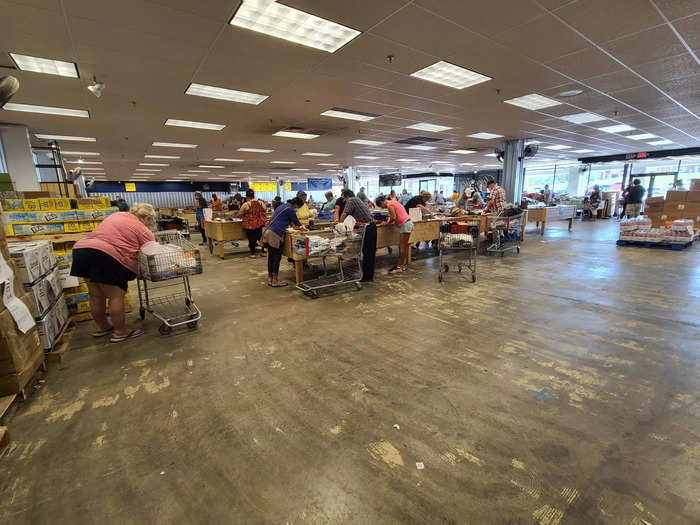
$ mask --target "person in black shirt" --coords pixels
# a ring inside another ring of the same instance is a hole
[[[363,253],[362,258],[362,282],[368,282],[373,281],[374,275],[377,238],[377,229],[369,209],[365,203],[359,198],[355,196],[354,192],[348,189],[344,189],[341,194],[341,197],[344,201],[344,207],[339,221],[342,222],[349,216],[355,217],[356,222],[366,224],[365,229],[362,249]]]
[[[207,239],[205,231],[204,220],[204,209],[209,207],[208,203],[201,193],[197,191],[194,195],[195,199],[196,207],[196,217],[198,225],[202,238],[202,243],[199,245],[203,245],[207,244]]]
[[[406,212],[410,214],[410,208],[417,208],[421,209],[423,215],[432,215],[428,209],[425,205],[431,198],[430,192],[426,191],[421,191],[420,195],[412,197],[405,205]]]
[[[335,217],[333,218],[337,221],[340,221],[340,217],[341,217],[344,209],[345,203],[341,193],[341,197],[338,198],[335,203],[334,213]]]
[[[640,212],[643,198],[646,190],[641,185],[641,181],[638,179],[634,179],[632,186],[627,193],[625,200],[626,208],[626,214],[628,218],[634,218],[638,216]]]

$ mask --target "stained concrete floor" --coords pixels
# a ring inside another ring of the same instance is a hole
[[[479,281],[474,285],[450,273],[446,285],[437,284],[436,260],[423,253],[403,277],[380,274],[375,285],[310,301],[294,289],[274,290],[264,285],[266,262],[234,255],[224,262],[206,255],[205,274],[191,281],[205,318],[198,330],[158,336],[156,321],[146,321],[147,337],[114,346],[90,340],[89,326],[81,325],[66,361],[53,367],[30,401],[18,404],[7,420],[16,446],[0,460],[0,524],[146,523],[303,523],[618,524],[700,524],[700,254],[697,246],[683,253],[615,247],[616,224],[604,222],[576,225],[572,234],[556,224],[543,239],[530,234],[519,257],[479,258]],[[385,269],[394,257],[382,256],[377,263]]]

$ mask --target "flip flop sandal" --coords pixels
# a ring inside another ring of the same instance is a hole
[[[91,334],[93,338],[99,338],[108,335],[113,332],[113,327],[110,327],[109,329],[98,331]]]
[[[111,343],[117,343],[125,341],[125,340],[135,338],[140,336],[144,334],[143,330],[135,329],[130,331],[128,335],[120,337],[113,336],[110,340]]]
[[[271,287],[276,288],[289,286],[287,282],[279,282],[278,280],[278,282],[274,284],[270,284]]]

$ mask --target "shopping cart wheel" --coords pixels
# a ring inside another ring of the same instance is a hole
[[[145,318],[146,311],[144,307],[140,307],[139,311],[139,315],[141,320],[144,320]]]
[[[311,294],[311,298],[314,299],[318,299],[320,297],[317,291],[312,291]]]
[[[362,286],[360,282],[356,282],[354,283],[357,289],[360,290],[362,289]]]
[[[460,264],[458,264],[458,272],[461,273],[462,271],[462,265]]]
[[[473,273],[472,276],[472,282],[475,283],[476,281],[476,274]]]
[[[520,252],[520,247],[518,247],[520,246],[516,247],[516,251],[518,255]]]
[[[161,335],[165,335],[169,334],[172,330],[172,327],[169,326],[165,324],[161,324],[159,327],[159,332]]]
[[[450,272],[449,271],[449,265],[445,264],[443,267],[443,271],[446,273]]]
[[[438,277],[439,282],[443,282],[444,279],[442,273],[440,273]]]
[[[193,329],[197,327],[198,323],[198,321],[191,321],[187,323],[187,327],[191,329]]]
[[[185,300],[185,304],[188,309],[191,305],[191,300],[187,298]]]

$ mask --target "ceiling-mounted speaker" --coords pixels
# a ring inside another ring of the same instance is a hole
[[[17,92],[19,90],[20,84],[17,78],[7,75],[9,76],[0,77],[0,108],[2,108]]]

